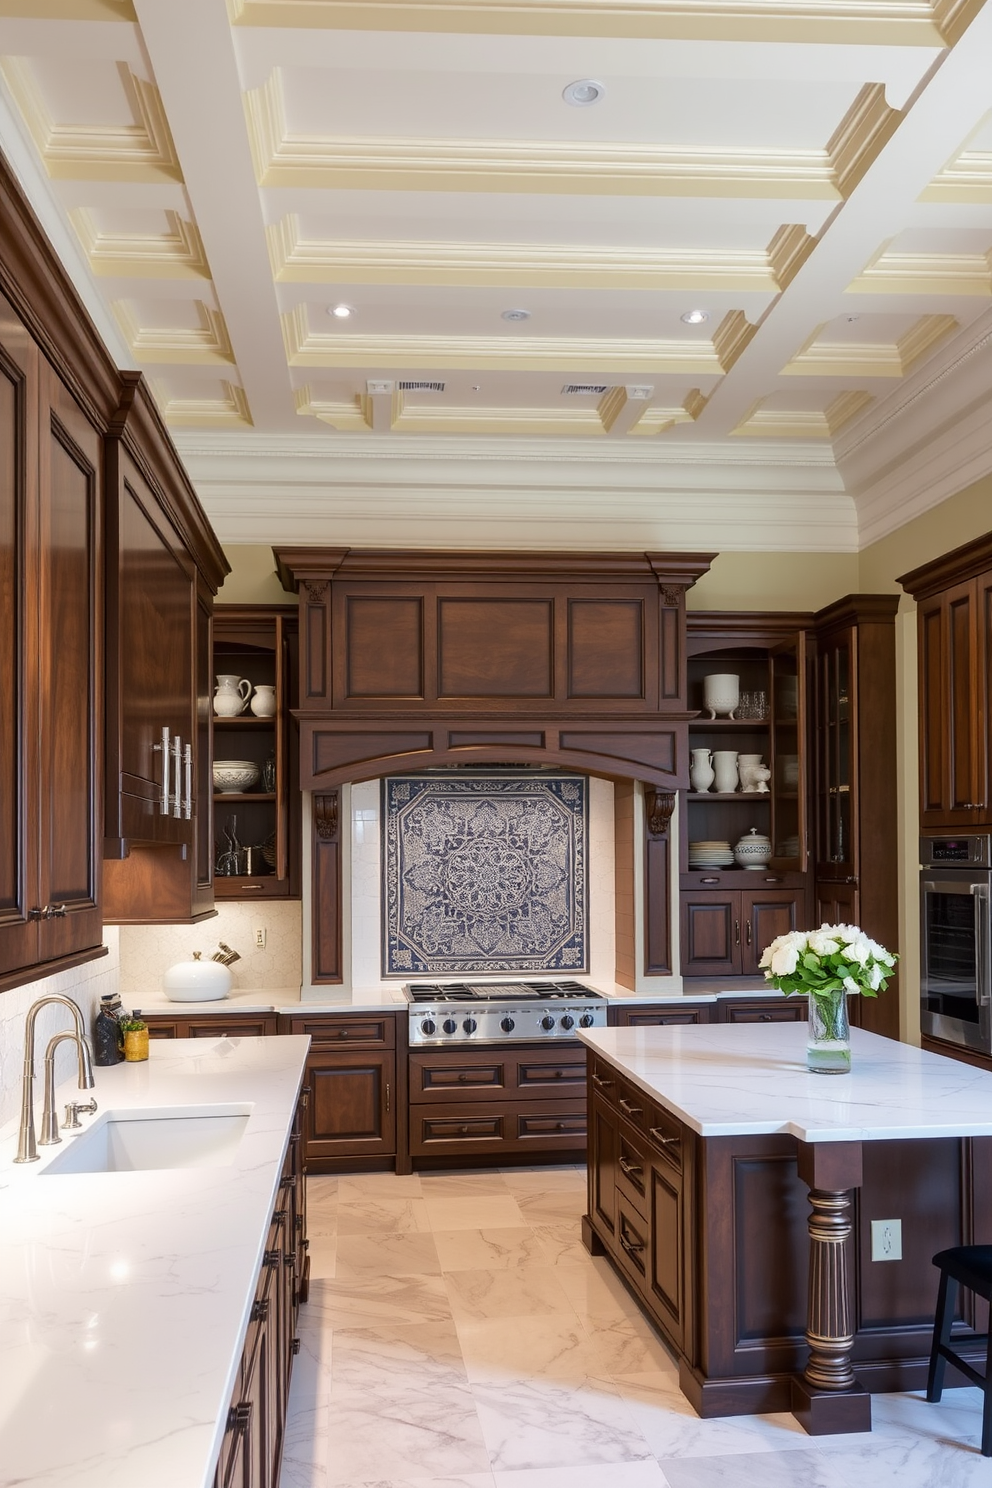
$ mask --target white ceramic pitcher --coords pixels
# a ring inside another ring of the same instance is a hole
[[[704,748],[691,749],[690,781],[693,791],[700,792],[707,792],[711,787],[716,776],[713,768],[711,750]]]
[[[218,674],[216,688],[213,701],[214,714],[219,717],[235,717],[244,711],[252,690],[252,683],[247,679],[239,678],[237,674]]]
[[[274,717],[277,711],[277,705],[274,685],[258,684],[255,688],[250,704],[251,711],[256,717],[265,718]]]

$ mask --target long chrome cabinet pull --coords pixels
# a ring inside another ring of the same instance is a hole
[[[161,742],[153,746],[153,752],[159,752],[162,756],[162,781],[160,799],[160,814],[169,816],[171,808],[171,777],[170,766],[171,762],[170,731],[167,726],[163,726],[161,732]]]
[[[184,751],[185,798],[183,804],[183,813],[186,820],[191,820],[193,813],[193,759],[192,744],[186,743]]]
[[[172,800],[172,814],[177,819],[181,819],[183,812],[182,786],[183,748],[181,739],[178,735],[173,738],[172,748],[173,752],[175,787]]]

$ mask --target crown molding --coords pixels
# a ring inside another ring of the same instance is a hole
[[[287,359],[291,366],[325,368],[376,368],[382,370],[483,370],[617,373],[715,375],[726,369],[719,349],[708,341],[614,338],[537,337],[512,333],[501,336],[372,335],[311,328],[306,304],[301,303],[282,317]],[[723,355],[739,355],[741,330],[724,338]],[[731,312],[722,326],[741,312]]]
[[[738,291],[745,293],[775,293],[796,270],[801,253],[814,241],[801,226],[787,225],[779,228],[767,250],[726,252],[714,250],[669,251],[558,245],[411,241],[335,241],[303,238],[298,216],[289,213],[266,230],[273,272],[277,282],[303,283],[503,286],[507,287],[600,288]]]
[[[731,433],[740,436],[752,436],[821,439],[832,439],[846,423],[855,417],[874,401],[873,395],[863,390],[849,390],[836,396],[824,410],[785,410],[764,408],[760,399]]]
[[[51,114],[30,66],[30,59],[7,56],[0,61],[0,69],[41,156],[48,175],[52,178],[135,182],[183,179],[160,95],[156,86],[137,76],[124,61],[117,64],[119,76],[136,122],[129,125],[74,125],[58,123]]]
[[[165,213],[170,229],[167,233],[142,235],[101,231],[96,226],[91,212],[83,207],[69,210],[68,215],[79,237],[93,273],[99,276],[210,279],[210,273],[201,239],[196,224],[185,220],[177,211],[167,209]]]
[[[920,196],[921,202],[987,203],[992,201],[992,151],[973,151],[965,150],[940,172]]]
[[[112,307],[134,356],[143,363],[169,363],[193,365],[233,364],[234,356],[222,313],[199,300],[192,301],[200,323],[198,327],[144,327],[139,324],[130,301],[114,301]]]
[[[758,151],[716,147],[677,151],[625,144],[552,142],[307,135],[289,133],[286,125],[281,69],[275,68],[264,85],[244,95],[251,149],[260,186],[525,193],[732,196],[839,200],[841,196],[837,164],[828,150]]]
[[[828,376],[894,378],[905,377],[930,350],[959,327],[958,320],[952,315],[927,315],[921,317],[894,343],[821,342],[816,339],[822,326],[802,350],[783,370],[783,376]]]
[[[177,398],[170,396],[160,382],[151,384],[156,402],[163,417],[170,427],[251,427],[253,423],[244,389],[238,385],[222,379],[220,383],[221,393],[220,398]]]
[[[989,297],[992,293],[992,249],[983,254],[931,254],[893,253],[884,248],[847,288],[846,293],[945,295]]]
[[[457,0],[227,0],[232,23],[243,26],[491,34],[609,37],[636,39],[684,39],[782,42],[786,41],[935,46],[954,40],[980,0],[937,0],[935,4],[905,0],[890,4],[868,1],[853,6],[845,0],[819,0],[815,3],[734,3],[730,0],[647,0],[619,5],[611,0]]]

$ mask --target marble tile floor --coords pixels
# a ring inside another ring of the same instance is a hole
[[[992,1461],[980,1457],[981,1393],[975,1389],[948,1390],[939,1405],[928,1406],[919,1394],[874,1396],[872,1435],[810,1439],[789,1414],[700,1421],[679,1391],[673,1358],[604,1259],[590,1257],[579,1240],[579,1219],[585,1207],[585,1169],[555,1168],[408,1176],[381,1174],[310,1178],[308,1185],[312,1293],[299,1321],[302,1347],[294,1369],[280,1488],[864,1488],[992,1488]]]

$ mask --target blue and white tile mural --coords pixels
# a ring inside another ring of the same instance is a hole
[[[584,776],[561,773],[480,775],[454,771],[386,778],[383,782],[384,974],[587,971],[587,918],[588,782]]]

